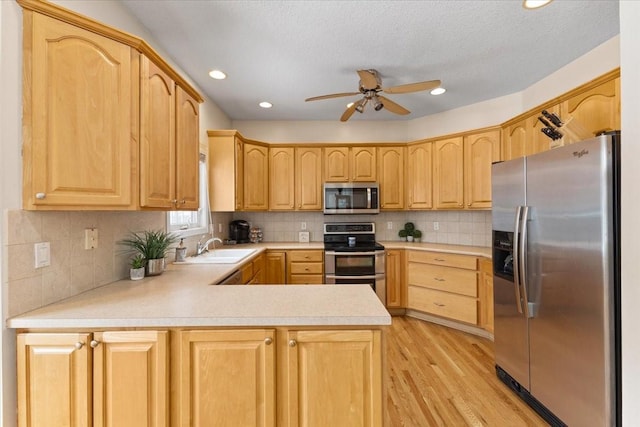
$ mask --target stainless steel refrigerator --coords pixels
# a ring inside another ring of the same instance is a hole
[[[620,135],[616,132],[530,156],[494,164],[492,168],[492,198],[495,336],[496,374],[552,425],[589,426],[612,426],[620,424],[620,318],[619,149]]]

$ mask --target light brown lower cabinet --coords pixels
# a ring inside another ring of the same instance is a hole
[[[18,427],[53,426],[116,426],[129,427],[148,426],[157,427],[169,425],[168,414],[169,385],[168,378],[168,331],[111,331],[88,333],[20,333],[17,338]]]
[[[355,329],[269,327],[248,329],[226,328],[159,331],[116,331],[85,333],[19,333],[18,338],[18,426],[116,426],[120,427],[201,426],[213,427],[222,426],[350,426],[381,427],[383,422],[382,379],[382,331],[376,327]]]

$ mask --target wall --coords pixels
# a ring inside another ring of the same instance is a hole
[[[640,405],[637,404],[640,399],[640,344],[638,337],[638,327],[640,323],[640,311],[637,306],[640,299],[640,290],[637,264],[640,259],[640,222],[637,217],[640,210],[640,193],[636,185],[640,180],[640,170],[637,165],[640,154],[640,131],[638,119],[640,112],[640,60],[638,53],[640,46],[640,33],[637,26],[640,21],[640,2],[620,1],[621,56],[622,128],[622,186],[621,197],[622,209],[621,213],[622,229],[622,365],[623,426],[636,426],[640,417]]]
[[[302,231],[302,221],[306,226],[306,231],[310,231],[310,240],[316,242],[323,242],[323,223],[328,222],[342,222],[351,221],[374,222],[376,226],[376,238],[381,241],[399,241],[398,230],[403,229],[406,222],[413,222],[416,228],[423,232],[422,242],[480,246],[491,246],[491,211],[400,211],[398,212],[383,212],[377,215],[327,215],[317,212],[250,212],[234,213],[233,218],[248,220],[252,226],[262,228],[265,241],[298,241],[298,231]],[[438,231],[434,230],[434,222],[438,222]],[[391,230],[387,227],[391,221]]]

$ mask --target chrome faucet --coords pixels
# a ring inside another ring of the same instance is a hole
[[[203,242],[205,243],[202,243],[202,239],[197,243],[196,256],[200,255],[205,252],[208,252],[209,248],[209,246],[212,242],[214,245],[214,250],[215,248],[215,242],[220,242],[222,245],[223,241],[219,238],[215,237],[213,237]],[[203,238],[205,237],[204,235]]]

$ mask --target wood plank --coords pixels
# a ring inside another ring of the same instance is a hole
[[[385,426],[416,426],[546,426],[547,424],[514,393],[495,376],[493,344],[490,340],[442,326],[408,317],[394,317],[386,335],[386,399]]]

